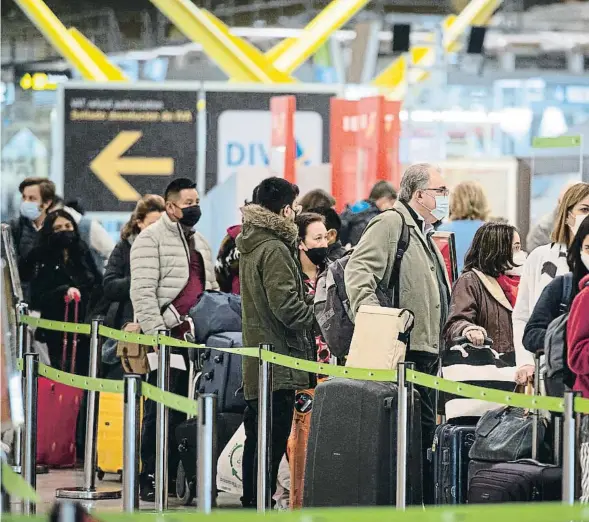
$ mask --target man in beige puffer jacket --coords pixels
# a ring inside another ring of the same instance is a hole
[[[158,221],[147,228],[135,239],[131,251],[131,298],[135,315],[144,333],[154,334],[163,329],[170,330],[173,337],[182,339],[191,328],[185,318],[206,290],[218,290],[214,269],[211,249],[202,235],[193,230],[201,215],[199,196],[194,183],[190,179],[181,178],[171,182],[165,193],[166,211]],[[145,402],[141,450],[142,470],[140,481],[140,496],[145,501],[154,501],[154,486],[156,429],[156,403],[149,400]],[[176,427],[187,417],[179,412],[169,411],[169,451],[168,470],[170,494],[175,492],[175,480],[179,461],[178,446],[175,440]],[[188,371],[171,368],[170,373],[170,392],[185,396],[188,392]],[[157,381],[157,370],[148,375],[148,382],[154,385]],[[187,350],[177,350],[186,358]]]

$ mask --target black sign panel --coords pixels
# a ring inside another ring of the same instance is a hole
[[[148,193],[161,195],[170,181],[178,176],[196,180],[197,164],[197,109],[198,91],[74,88],[67,87],[64,91],[64,192],[65,200],[79,198],[87,211],[131,211],[140,197]]]
[[[294,95],[296,99],[297,114],[303,112],[313,116],[320,129],[313,125],[306,132],[304,126],[300,130],[295,124],[295,130],[297,141],[297,156],[304,148],[306,136],[317,137],[321,148],[321,162],[329,162],[329,115],[330,99],[337,95],[336,90],[332,93],[294,92],[265,92],[229,91],[207,91],[205,85],[207,133],[206,158],[206,191],[217,185],[219,178],[223,179],[230,167],[245,166],[259,166],[268,159],[268,151],[264,150],[264,143],[269,144],[271,132],[270,127],[270,99],[275,96]],[[267,122],[263,122],[259,111],[267,111]]]

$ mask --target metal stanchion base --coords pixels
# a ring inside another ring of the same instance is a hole
[[[36,475],[48,474],[49,472],[49,467],[45,465],[37,465],[36,468]],[[22,470],[22,466],[12,466],[12,470],[17,474],[21,474]]]
[[[63,488],[56,490],[56,498],[78,500],[107,500],[120,499],[122,495],[121,489],[115,490],[102,487],[97,489],[91,490],[81,487],[73,487],[71,488]]]

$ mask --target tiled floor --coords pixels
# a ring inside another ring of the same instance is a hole
[[[52,470],[47,474],[37,475],[37,490],[43,501],[37,505],[37,514],[50,512],[52,505],[56,502],[55,495],[55,490],[61,488],[83,486],[83,472],[71,470]],[[86,508],[99,512],[104,511],[120,511],[122,507],[122,499],[85,503]],[[217,502],[219,508],[238,508],[241,504],[237,496],[220,493]],[[117,475],[107,475],[103,481],[97,481],[97,488],[121,489],[121,484],[117,479]],[[186,510],[195,509],[196,505],[187,508],[176,498],[169,498],[169,510]],[[153,511],[155,504],[141,502],[140,510]],[[12,507],[12,513],[20,513],[20,503],[14,503]]]

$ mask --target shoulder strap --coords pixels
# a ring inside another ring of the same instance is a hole
[[[395,259],[388,287],[393,289],[393,308],[400,308],[400,270],[403,257],[409,246],[410,242],[410,232],[403,215],[395,209],[389,209],[395,212],[400,216],[402,225],[401,231],[397,245],[397,250],[395,255]]]
[[[571,303],[573,290],[573,280],[572,273],[568,273],[563,276],[563,282],[560,307],[563,314],[568,312]]]

